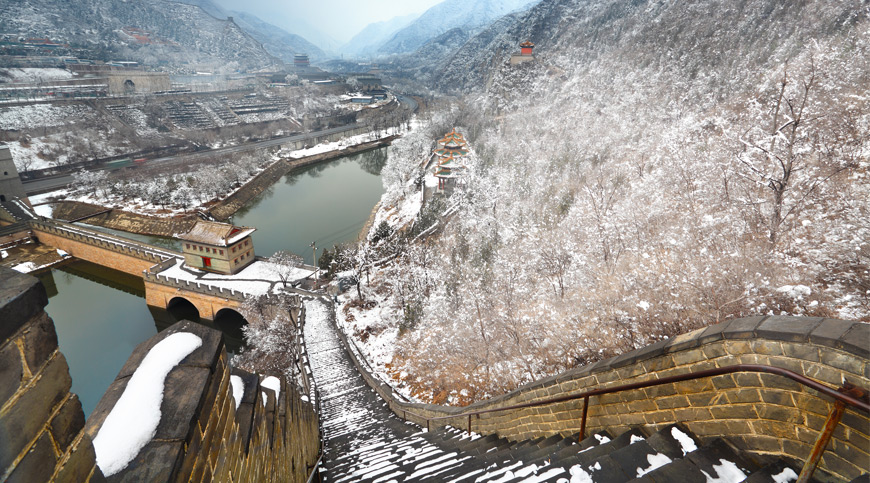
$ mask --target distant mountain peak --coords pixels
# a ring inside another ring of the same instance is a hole
[[[485,27],[498,18],[516,11],[526,9],[538,2],[538,0],[447,0],[432,7],[410,24],[397,32],[379,47],[378,51],[383,54],[398,54],[412,52],[424,45],[429,41],[454,28],[473,29]]]

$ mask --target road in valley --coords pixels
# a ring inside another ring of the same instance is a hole
[[[193,161],[225,154],[231,154],[277,146],[287,143],[299,141],[304,141],[318,137],[349,131],[363,126],[357,123],[337,127],[266,140],[207,150],[175,156],[162,157],[148,160],[146,165],[164,164],[168,167],[181,164],[186,164]],[[64,188],[73,182],[72,174],[62,174],[23,182],[26,193],[30,195],[51,191]]]

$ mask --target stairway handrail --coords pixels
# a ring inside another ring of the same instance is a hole
[[[820,382],[808,377],[780,367],[757,364],[736,364],[717,368],[704,370],[666,377],[647,381],[643,381],[603,388],[598,388],[573,394],[495,408],[477,410],[465,412],[453,415],[429,417],[411,412],[406,411],[406,416],[415,416],[426,421],[428,430],[429,423],[433,421],[475,416],[490,413],[535,407],[581,399],[588,400],[589,397],[615,393],[673,383],[741,372],[752,372],[773,374],[785,377],[843,403],[852,408],[857,408],[870,416],[870,403],[831,388]],[[581,424],[581,434],[585,432],[587,410],[588,404],[584,404],[583,417]]]
[[[806,483],[811,478],[846,407],[857,409],[870,416],[870,404],[867,400],[868,391],[864,388],[852,386],[845,381],[843,387],[838,391],[816,380],[781,367],[757,364],[737,364],[718,368],[703,370],[651,380],[589,390],[578,393],[497,408],[485,409],[460,413],[455,415],[428,417],[405,411],[403,419],[407,420],[409,414],[425,420],[428,432],[432,421],[467,417],[468,432],[471,433],[471,418],[483,414],[535,407],[582,399],[584,400],[579,438],[584,439],[590,397],[616,393],[674,383],[741,372],[766,373],[785,377],[814,390],[835,400],[834,407],[829,415],[809,456],[806,460],[796,483]]]

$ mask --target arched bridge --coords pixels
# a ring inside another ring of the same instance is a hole
[[[214,320],[222,310],[238,311],[245,298],[245,293],[200,281],[184,280],[163,275],[159,273],[177,264],[184,256],[179,252],[100,232],[68,223],[43,218],[30,220],[29,223],[35,237],[42,243],[64,251],[77,258],[143,278],[145,286],[145,298],[148,305],[167,309],[173,299],[181,298],[193,305],[203,319]]]

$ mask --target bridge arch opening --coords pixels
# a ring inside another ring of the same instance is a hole
[[[242,328],[249,324],[242,314],[235,310],[230,308],[224,308],[215,313],[214,324],[216,328],[223,332],[228,351],[232,353],[237,353],[244,345],[245,338]]]
[[[131,94],[135,93],[136,89],[135,83],[132,80],[128,79],[124,82],[124,92],[127,94]]]
[[[200,313],[196,306],[188,300],[182,297],[174,297],[168,302],[166,310],[176,321],[185,320],[190,320],[196,322],[200,322]]]

